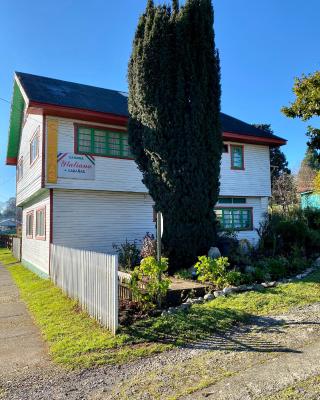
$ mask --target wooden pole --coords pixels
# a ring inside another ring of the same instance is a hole
[[[161,261],[161,233],[162,223],[161,212],[157,212],[157,228],[156,233],[157,251],[157,260],[159,264]],[[158,297],[158,307],[161,308],[161,298],[159,294]],[[160,271],[158,277],[160,283],[161,280],[161,273]]]
[[[162,223],[161,212],[157,212],[157,233],[156,237],[157,241],[157,261],[160,262],[161,260],[161,227]]]

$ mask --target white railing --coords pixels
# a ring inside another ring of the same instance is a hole
[[[65,292],[70,297],[78,300],[81,305],[89,314],[114,333],[116,332],[118,325],[118,260],[117,256],[70,248],[55,245],[51,245],[50,262],[50,275],[53,282]]]

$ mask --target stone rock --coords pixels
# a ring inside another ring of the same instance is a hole
[[[250,266],[246,266],[244,270],[246,274],[253,274],[255,271],[255,267],[248,265]]]
[[[185,303],[187,303],[191,305],[193,301],[193,299],[192,298],[188,298]]]
[[[241,285],[239,286],[238,287],[238,291],[240,292],[244,292],[249,290],[247,285]]]
[[[161,316],[167,316],[168,315],[168,311],[167,310],[163,310],[165,311],[162,311]]]
[[[302,274],[298,274],[295,278],[299,280],[303,278],[303,275]]]
[[[253,286],[253,290],[258,291],[265,289],[263,285],[261,284],[254,284]]]
[[[223,293],[226,295],[232,294],[238,292],[238,288],[236,287],[227,287],[223,289]]]
[[[277,282],[275,281],[271,281],[273,282],[264,282],[260,284],[265,288],[271,288],[276,286],[277,284]]]
[[[208,293],[204,296],[204,300],[206,301],[210,301],[214,299],[215,297],[212,293]]]
[[[179,308],[181,311],[185,311],[189,309],[191,307],[191,303],[182,303],[179,307]]]
[[[315,268],[316,266],[317,268],[320,267],[320,257],[318,257],[314,262],[313,264]]]
[[[213,259],[215,259],[221,257],[221,253],[219,249],[216,247],[212,247],[209,249],[208,256],[209,257]]]
[[[250,243],[247,239],[242,239],[240,240],[239,241],[239,248],[243,255],[244,254],[249,254],[251,250],[251,246],[252,247]]]
[[[214,291],[214,293],[213,293],[215,298],[221,297],[226,295],[225,294],[224,292],[219,290],[220,291]]]

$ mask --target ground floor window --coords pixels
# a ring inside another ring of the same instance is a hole
[[[33,225],[34,215],[33,211],[26,213],[26,235],[28,238],[32,238],[33,236]]]
[[[238,231],[243,230],[253,230],[252,212],[252,208],[238,208],[234,207],[232,208],[219,208],[215,209],[216,215],[222,229],[228,230],[229,229],[233,229]]]
[[[44,207],[36,210],[36,238],[39,239],[45,240],[45,209]]]

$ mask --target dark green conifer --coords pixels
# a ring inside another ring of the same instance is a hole
[[[157,209],[163,213],[164,221],[163,245],[166,253],[169,257],[171,271],[191,265],[198,255],[206,254],[210,246],[216,243],[216,224],[214,210],[219,191],[219,181],[222,140],[220,125],[220,69],[219,56],[215,47],[213,27],[213,10],[210,0],[187,0],[184,6],[179,9],[178,1],[173,1],[173,8],[162,5],[155,7],[152,1],[148,1],[146,11],[140,18],[135,37],[128,71],[129,89],[129,142],[139,168],[143,175],[143,181],[149,190]]]

